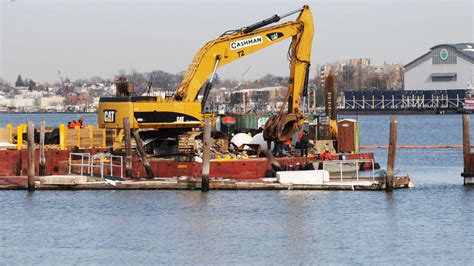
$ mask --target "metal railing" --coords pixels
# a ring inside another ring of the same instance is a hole
[[[114,176],[114,168],[120,168],[120,177],[123,178],[123,156],[119,156],[108,154],[98,154],[92,155],[89,153],[69,153],[69,174],[72,174],[74,166],[80,166],[80,175],[88,174],[93,177],[94,173],[94,169],[99,169],[100,177],[103,178],[105,173],[109,170],[110,176]],[[74,159],[73,161],[73,157],[80,158],[76,161],[81,161],[76,163]]]
[[[337,160],[323,161],[323,170],[327,170],[330,174],[333,173],[339,173],[340,180],[347,179],[354,179],[359,180],[361,176],[360,173],[360,163],[371,163],[371,175],[367,176],[375,180],[375,176],[374,159],[357,159],[355,160]]]
[[[90,168],[91,158],[91,154],[89,153],[70,153],[69,156],[69,174],[73,173],[72,172],[72,167],[75,166],[80,166],[80,175],[82,176],[84,173],[84,166],[87,171],[87,173],[92,175],[91,166]],[[80,159],[80,163],[78,163],[74,162],[73,157],[79,157]]]
[[[103,178],[103,172],[104,168],[108,166],[110,169],[110,176],[114,176],[113,171],[114,167],[120,169],[120,177],[124,178],[123,177],[123,156],[119,156],[108,154],[106,154],[105,157],[102,158],[106,160],[104,161],[106,162],[102,161],[102,175],[101,175]],[[119,164],[114,164],[114,159],[115,157],[116,161],[119,161]],[[108,164],[107,162],[108,160]]]

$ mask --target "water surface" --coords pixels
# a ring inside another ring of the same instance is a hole
[[[32,194],[22,191],[0,191],[0,264],[154,264],[158,263],[177,264],[352,264],[473,264],[474,234],[472,230],[474,223],[474,188],[462,186],[462,151],[458,149],[436,150],[397,150],[397,169],[401,173],[408,172],[417,185],[416,189],[398,190],[392,193],[355,191],[212,191],[206,194],[195,191],[38,191]],[[434,116],[399,116],[399,145],[461,145],[461,115]],[[389,116],[361,116],[361,145],[387,145]],[[383,167],[386,163],[386,150],[376,150],[376,157]],[[0,114],[0,127],[6,118]]]

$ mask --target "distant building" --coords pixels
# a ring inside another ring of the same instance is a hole
[[[60,96],[51,96],[49,97],[41,97],[36,99],[36,104],[38,108],[45,109],[51,106],[63,106],[65,101],[64,97]]]
[[[368,58],[360,58],[356,59],[349,59],[347,63],[350,65],[354,66],[358,66],[369,67],[370,65],[370,59]]]
[[[34,98],[12,98],[14,99],[10,99],[10,101],[9,105],[13,110],[22,111],[34,111],[36,102],[36,99]]]
[[[434,46],[427,52],[406,65],[405,64],[404,85],[405,90],[440,90],[467,89],[469,84],[473,84],[474,78],[474,43],[460,43],[458,44],[442,44]]]

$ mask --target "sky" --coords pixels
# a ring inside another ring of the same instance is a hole
[[[347,0],[343,1],[245,1],[157,1],[55,0],[0,0],[0,77],[13,83],[19,74],[39,82],[57,82],[59,69],[64,78],[68,77],[72,80],[97,76],[110,79],[123,70],[144,72],[159,70],[175,73],[186,70],[198,50],[207,42],[217,37],[226,30],[244,27],[276,14],[283,14],[308,4],[313,11],[315,30],[312,51],[312,75],[318,65],[353,58],[370,58],[372,64],[397,63],[404,65],[426,52],[435,45],[445,43],[474,42],[474,0],[442,1],[433,0],[411,1],[392,1],[388,0],[370,1]],[[287,49],[291,41],[287,40],[220,68],[217,73],[223,78],[252,80],[268,74],[289,76]]]

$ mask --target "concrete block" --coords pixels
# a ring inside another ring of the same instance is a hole
[[[41,183],[45,184],[54,185],[69,185],[82,184],[87,182],[87,176],[79,176],[60,175],[56,176],[46,176],[40,177],[40,179]]]
[[[277,180],[279,183],[286,184],[316,185],[325,183],[329,182],[329,172],[324,170],[307,170],[305,171],[280,171],[276,173]]]

